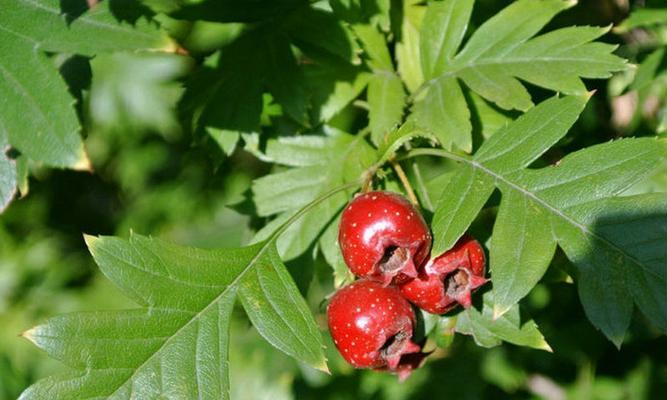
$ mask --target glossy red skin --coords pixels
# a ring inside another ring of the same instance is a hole
[[[437,314],[444,314],[458,305],[468,308],[471,304],[471,293],[488,281],[484,278],[486,262],[484,252],[480,244],[468,235],[464,235],[452,249],[429,261],[425,266],[423,272],[418,278],[400,285],[401,294],[412,303],[430,313]],[[465,274],[467,281],[464,289],[451,296],[446,292],[445,279],[455,273]]]
[[[417,269],[427,260],[432,240],[429,230],[420,212],[402,196],[391,192],[375,191],[359,195],[350,202],[343,212],[339,228],[339,243],[346,264],[356,276],[369,278],[387,285],[394,279],[394,284],[417,275]],[[407,249],[410,261],[401,270],[389,272],[380,270],[379,265],[387,247],[392,246]]]
[[[359,280],[337,291],[330,302],[327,311],[329,329],[335,344],[343,358],[356,368],[371,368],[387,370],[406,376],[416,367],[414,357],[407,357],[405,363],[400,360],[408,354],[420,354],[421,346],[411,341],[415,324],[415,315],[413,309],[396,288],[383,286],[377,282],[366,280]],[[399,333],[403,334],[403,339],[390,355],[383,352],[382,348],[388,340]]]

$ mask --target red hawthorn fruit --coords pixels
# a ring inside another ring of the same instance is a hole
[[[386,287],[377,282],[366,280],[359,280],[337,291],[327,308],[328,326],[336,347],[345,360],[356,368],[372,368],[397,373],[400,380],[406,379],[412,371],[420,366],[425,356],[421,351],[421,346],[412,341],[414,327],[416,323],[415,314],[411,306],[395,287]]]
[[[444,314],[458,305],[468,308],[471,304],[471,292],[481,286],[487,281],[484,277],[485,271],[485,256],[481,245],[472,237],[464,235],[452,249],[429,261],[424,267],[423,273],[416,279],[404,283],[400,285],[401,294],[412,303],[428,312],[435,314]]]
[[[339,242],[343,257],[350,270],[357,276],[381,282],[386,286],[393,281],[399,283],[417,276],[417,269],[428,257],[432,240],[430,232],[420,212],[402,196],[391,192],[375,191],[359,195],[350,202],[343,212],[339,228]]]

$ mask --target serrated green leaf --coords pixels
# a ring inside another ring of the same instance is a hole
[[[511,122],[513,118],[508,113],[489,103],[480,96],[473,92],[469,93],[472,109],[472,113],[479,122],[482,136],[487,139],[493,134]]]
[[[435,212],[432,222],[432,227],[434,240],[432,250],[433,254],[440,255],[453,246],[470,225],[494,190],[494,179],[487,174],[467,164],[461,167],[462,169],[450,179],[448,184],[442,192],[442,196],[437,201]]]
[[[370,80],[367,91],[371,137],[375,144],[379,144],[383,142],[385,136],[395,129],[401,121],[405,104],[405,93],[401,79],[396,74],[388,72],[379,72],[373,74]]]
[[[458,314],[455,328],[456,332],[472,336],[477,344],[484,347],[495,347],[503,341],[519,345],[547,351],[553,351],[546,341],[533,320],[522,321],[518,305],[515,305],[502,316],[495,319],[493,314],[494,304],[492,293],[487,291],[484,296],[484,300],[481,311],[471,307]]]
[[[656,271],[656,266],[638,260],[631,245],[615,243],[600,236],[597,225],[604,216],[606,202],[648,174],[665,160],[665,144],[653,138],[620,140],[595,146],[570,154],[554,166],[536,170],[524,169],[565,134],[587,101],[580,96],[560,99],[551,99],[539,105],[491,137],[471,159],[450,154],[448,157],[463,163],[464,167],[453,178],[444,193],[433,220],[435,242],[433,252],[437,254],[447,249],[464,231],[480,209],[485,199],[469,196],[472,173],[486,176],[487,181],[473,186],[488,193],[492,181],[502,192],[501,211],[495,225],[490,267],[494,285],[503,297],[495,312],[496,318],[520,299],[539,279],[550,261],[554,240],[558,241],[577,268],[580,297],[591,322],[619,346],[628,325],[634,303],[654,312],[664,305],[665,299],[654,289],[642,299],[628,277],[635,269],[658,277],[665,271]],[[654,212],[659,222],[662,209],[653,200],[637,213]],[[664,235],[664,229],[652,225],[644,235]],[[616,229],[631,222],[620,213]],[[661,330],[666,328],[660,317],[654,317],[656,324]],[[456,224],[452,215],[459,207],[466,213],[457,213]],[[665,278],[651,281],[655,285],[663,284]],[[475,206],[459,206],[475,200]],[[517,291],[510,290],[519,282]],[[648,201],[640,197],[636,201]]]
[[[308,167],[296,168],[285,171],[264,176],[257,179],[253,182],[253,198],[257,207],[258,216],[268,216],[304,206],[320,194],[321,186],[327,184],[327,176],[322,173],[324,169],[320,166],[312,166]]]
[[[50,60],[42,53],[34,48],[31,41],[14,35],[0,28],[0,53],[5,55],[0,62],[0,124],[5,132],[11,145],[33,160],[55,167],[82,169],[90,168],[79,133],[80,127],[73,106],[74,101],[67,91],[67,87]]]
[[[263,44],[266,53],[263,59],[264,68],[266,72],[266,80],[269,90],[276,100],[287,114],[302,125],[307,125],[307,105],[303,74],[302,70],[297,66],[297,62],[292,52],[288,38],[285,34],[277,33],[270,36]]]
[[[504,196],[497,216],[492,238],[489,264],[493,266],[493,273],[494,315],[499,316],[504,314],[521,299],[526,296],[542,277],[546,271],[554,255],[556,248],[556,242],[550,224],[543,222],[549,219],[549,215],[531,199],[524,196],[514,191],[508,191]]]
[[[124,398],[129,397],[151,398],[169,396],[184,398],[229,398],[228,358],[230,317],[237,295],[261,335],[278,349],[318,369],[327,370],[319,330],[303,298],[277,255],[274,239],[243,248],[207,250],[177,246],[155,239],[134,235],[128,240],[110,237],[86,237],[90,250],[105,275],[143,308],[134,310],[69,314],[53,318],[23,335],[51,355],[80,372],[51,378],[38,382],[22,394],[22,399],[40,398],[65,399],[84,397]]]
[[[469,110],[458,80],[454,77],[446,79],[441,79],[428,87],[422,97],[415,104],[413,110],[414,120],[421,126],[433,133],[444,148],[450,149],[455,146],[460,149],[467,152],[472,151],[472,139],[470,133],[472,129]]]
[[[420,33],[419,29],[425,10],[418,0],[409,0],[404,2],[404,15],[401,28],[401,38],[400,42],[396,44],[396,53],[397,71],[401,77],[410,93],[414,92],[422,84],[424,79],[420,61]]]
[[[292,13],[286,23],[286,29],[291,38],[296,44],[307,52],[312,48],[321,49],[342,59],[350,63],[359,64],[360,62],[359,54],[361,50],[352,33],[347,26],[337,19],[333,13],[310,7],[304,7],[299,10]]]
[[[665,209],[667,197],[663,194],[636,196],[604,199],[575,206],[571,212],[573,218],[580,226],[576,228],[561,221],[555,222],[555,228],[566,254],[577,267],[580,296],[587,315],[617,346],[621,345],[626,330],[630,322],[634,302],[647,317],[663,331],[667,330],[667,320],[664,316],[667,303],[664,293],[667,286],[667,274],[664,268],[667,257],[664,244],[667,234],[664,227],[667,220]]]
[[[261,229],[253,239],[257,242],[266,238],[297,210],[300,204],[307,204],[319,195],[323,194],[336,187],[351,182],[359,182],[362,172],[376,161],[376,152],[361,138],[338,132],[326,137],[326,146],[319,151],[321,162],[316,165],[300,167],[262,177],[253,182],[253,199],[259,211],[265,215],[281,212],[275,219]],[[347,202],[348,196],[344,193],[337,193],[315,206],[313,210],[288,227],[277,241],[278,253],[285,259],[290,260],[304,253],[317,239]],[[331,165],[341,166],[331,169]]]
[[[398,128],[393,130],[387,135],[384,138],[379,144],[378,152],[379,158],[378,163],[383,163],[392,158],[400,147],[414,138],[418,137],[422,137],[431,139],[435,139],[430,133],[420,128],[413,122],[409,120]]]
[[[355,67],[341,63],[329,63],[323,64],[307,65],[303,67],[306,78],[306,85],[310,94],[314,116],[314,120],[320,122],[325,122],[329,121],[355,99],[356,99],[367,85],[372,75],[358,67]]]
[[[338,234],[340,222],[340,213],[330,225],[326,228],[319,241],[319,246],[326,261],[333,268],[334,282],[334,286],[339,287],[348,282],[352,282],[355,278],[346,264],[342,255],[338,242]]]
[[[350,23],[364,23],[382,30],[383,31],[389,31],[390,25],[390,18],[391,0],[330,0],[330,4],[336,14],[342,19]]]
[[[368,65],[374,70],[389,71],[393,71],[393,65],[391,57],[384,34],[376,29],[377,28],[369,24],[356,24],[351,27],[354,33],[361,43],[364,51],[368,57]]]
[[[503,174],[511,174],[526,167],[560,139],[573,124],[586,103],[586,99],[582,97],[550,98],[492,136],[479,150],[471,160],[461,158],[465,163],[464,169],[452,179],[439,202],[432,223],[434,234],[433,250],[435,254],[440,254],[452,247],[465,231],[493,191],[493,183],[498,181],[497,173],[486,168],[497,169]]]
[[[584,94],[586,89],[580,78],[606,78],[613,72],[626,69],[625,60],[611,54],[615,46],[591,42],[607,32],[609,28],[587,27],[566,27],[534,37],[557,13],[576,4],[572,1],[552,0],[520,0],[511,4],[479,27],[457,55],[453,55],[465,30],[470,13],[470,2],[447,1],[431,4],[425,18],[430,23],[424,25],[422,35],[432,37],[432,41],[425,43],[422,37],[422,68],[433,70],[431,79],[427,80],[417,92],[414,110],[421,115],[417,120],[437,135],[445,148],[450,149],[453,143],[469,143],[471,134],[470,113],[455,80],[461,79],[469,89],[504,109],[526,110],[533,105],[530,95],[520,80],[566,94]],[[457,147],[470,151],[469,147]]]
[[[327,148],[331,146],[331,140],[325,136],[305,135],[299,136],[288,136],[275,139],[271,139],[267,141],[265,155],[271,162],[287,166],[300,167],[320,165],[325,165],[327,162],[327,157],[323,157],[323,152],[329,152]]]
[[[474,2],[467,0],[446,0],[444,1],[433,1],[429,3],[422,25],[420,38],[421,48],[420,54],[421,58],[421,63],[425,78],[429,79],[443,72],[454,57],[463,39],[468,25]]]
[[[3,11],[0,15],[0,29],[7,33],[31,42],[31,46],[45,51],[74,53],[92,56],[96,54],[117,51],[148,50],[172,50],[175,46],[166,34],[158,28],[157,24],[141,18],[132,23],[128,21],[120,22],[114,14],[121,12],[139,12],[137,4],[127,1],[101,2],[90,10],[78,15],[74,14],[69,8],[59,6],[63,3],[52,0],[0,0],[0,7]]]

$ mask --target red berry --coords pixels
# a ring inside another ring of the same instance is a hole
[[[433,314],[443,314],[460,304],[465,308],[471,307],[471,292],[485,283],[485,259],[484,252],[480,244],[470,236],[464,235],[452,249],[427,263],[421,276],[400,286],[400,290],[403,296],[417,306]]]
[[[339,290],[332,298],[327,310],[329,329],[335,344],[341,355],[356,368],[371,368],[387,370],[398,373],[401,379],[406,378],[414,368],[418,367],[425,356],[421,351],[421,347],[412,341],[415,324],[415,314],[411,306],[395,287],[384,287],[379,283],[367,280],[359,280]]]
[[[359,195],[348,204],[342,215],[339,230],[339,243],[345,262],[355,275],[381,282],[386,286],[396,277],[394,282],[398,283],[417,276],[417,268],[427,259],[431,244],[431,236],[428,228],[419,211],[403,197],[394,193],[377,191]]]

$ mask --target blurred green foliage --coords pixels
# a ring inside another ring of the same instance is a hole
[[[246,136],[245,149],[223,152],[213,139],[181,125],[176,107],[191,63],[182,56],[127,53],[89,58],[74,57],[57,61],[72,93],[80,100],[78,111],[85,123],[84,137],[95,173],[47,170],[31,164],[30,192],[0,217],[0,399],[14,399],[30,384],[62,367],[18,336],[21,332],[43,321],[45,317],[70,311],[133,307],[98,271],[86,249],[81,233],[127,235],[130,230],[200,247],[238,246],[248,242],[262,222],[246,198],[252,180],[268,172],[270,166],[252,155],[253,138]],[[490,350],[477,347],[469,337],[455,336],[403,385],[392,376],[369,371],[355,371],[341,360],[330,343],[327,350],[332,376],[318,374],[271,348],[252,328],[242,312],[235,313],[231,359],[232,399],[385,399],[390,400],[446,398],[583,399],[659,399],[667,394],[667,339],[651,329],[639,314],[620,352],[590,325],[583,313],[574,286],[566,280],[567,260],[559,253],[546,276],[524,303],[555,352],[551,353],[506,344]],[[569,137],[547,155],[556,160],[569,151],[624,135],[664,135],[667,130],[667,72],[665,54],[667,24],[651,23],[637,30],[619,29],[604,40],[622,45],[617,52],[641,66],[607,81],[592,82],[598,91]],[[192,23],[161,15],[157,16],[195,57],[204,59],[236,37],[244,24],[200,21]],[[603,25],[621,22],[632,8],[641,5],[660,7],[660,1],[636,1],[626,8],[623,1],[585,1],[553,20],[551,28],[577,23]],[[322,311],[321,300],[333,290],[333,276],[323,260],[303,256],[287,264],[315,310]],[[281,109],[265,96],[261,120],[269,134],[278,135],[290,126]],[[353,132],[367,124],[354,104],[338,110],[333,103],[336,114],[330,125]],[[629,193],[667,190],[667,165],[652,178],[631,189]],[[472,20],[477,25],[509,2],[499,0],[479,0]],[[145,4],[167,11],[177,0],[144,0]],[[442,177],[423,177],[433,192],[443,187]],[[339,95],[356,97],[352,82]],[[536,102],[550,94],[534,90]],[[421,171],[428,171],[431,160],[423,160]],[[306,72],[321,80],[314,67]],[[475,223],[483,224],[484,214]]]

